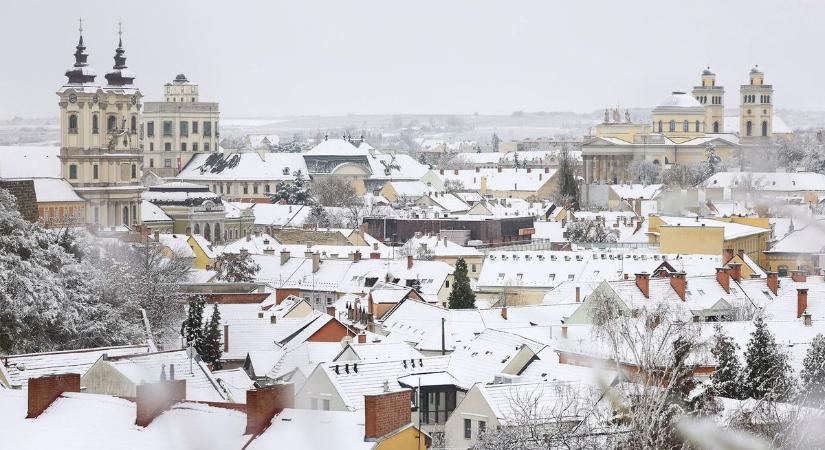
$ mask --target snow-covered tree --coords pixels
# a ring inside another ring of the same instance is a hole
[[[221,361],[222,353],[220,324],[221,318],[217,303],[215,302],[211,316],[203,331],[203,343],[199,352],[205,362],[212,364],[213,369],[218,370],[222,368]]]
[[[814,337],[803,361],[803,367],[800,373],[802,388],[800,392],[801,399],[805,404],[820,405],[825,397],[825,336],[819,334]]]
[[[579,204],[579,186],[576,178],[577,174],[578,161],[571,153],[569,148],[565,145],[560,151],[559,156],[559,166],[557,174],[558,182],[558,186],[555,193],[555,203],[571,209],[576,209]]]
[[[746,364],[743,376],[743,397],[749,397],[759,400],[763,399],[780,401],[790,399],[794,392],[794,381],[791,369],[788,363],[788,356],[780,349],[761,316],[754,321],[755,328],[748,343],[745,354],[745,360]]]
[[[189,298],[187,309],[187,316],[182,325],[181,334],[184,340],[185,346],[194,346],[200,354],[203,341],[203,316],[205,301],[202,295],[194,295]]]
[[[464,183],[459,179],[448,179],[444,181],[444,190],[449,193],[453,193],[460,192],[464,191],[466,189]]]
[[[608,243],[617,242],[618,238],[618,231],[612,228],[607,227],[603,222],[596,220],[586,219],[568,223],[566,230],[567,234],[567,238],[570,242],[577,243]]]
[[[294,180],[289,182],[278,182],[276,186],[275,192],[270,194],[271,201],[278,203],[282,201],[288,204],[301,205],[310,205],[314,203],[309,183],[300,170],[293,172]]]
[[[455,265],[453,286],[448,298],[448,307],[451,309],[468,309],[475,308],[475,294],[472,290],[468,276],[467,265],[463,258],[458,258]]]
[[[251,257],[248,252],[243,251],[237,254],[231,253],[224,253],[218,256],[215,265],[218,279],[223,281],[232,282],[254,282],[255,276],[260,269],[260,267]]]
[[[741,364],[737,356],[738,346],[731,338],[725,335],[721,326],[718,323],[715,327],[715,333],[712,342],[711,353],[716,360],[716,369],[711,376],[711,381],[715,392],[718,396],[735,399],[741,398],[742,371]]]
[[[657,183],[660,176],[661,166],[647,161],[639,160],[635,160],[628,166],[628,172],[634,181],[646,185]]]

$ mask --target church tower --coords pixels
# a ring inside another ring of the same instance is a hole
[[[709,67],[702,72],[701,81],[701,85],[693,88],[692,93],[696,100],[705,107],[705,133],[724,133],[724,87],[716,85],[716,76]]]
[[[96,73],[87,63],[88,56],[83,40],[81,21],[79,42],[76,47],[74,65],[66,71],[67,83],[58,90],[61,128],[61,147],[60,154],[62,175],[88,203],[86,222],[104,227],[112,227],[124,225],[131,227],[140,223],[141,167],[142,156],[139,148],[138,129],[140,121],[141,93],[133,84],[134,77],[128,69],[120,30],[113,71],[106,74],[107,85],[101,85],[95,81]]]
[[[764,74],[756,66],[749,73],[749,84],[742,85],[740,89],[740,139],[752,142],[757,139],[771,137],[773,133],[772,121],[773,115],[773,90],[772,85],[764,85]]]

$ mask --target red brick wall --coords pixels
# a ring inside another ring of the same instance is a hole
[[[247,416],[247,425],[245,434],[260,434],[269,426],[273,417],[285,408],[292,408],[294,405],[294,385],[290,384],[280,384],[267,386],[253,390],[248,390],[246,398]]]
[[[279,304],[285,299],[291,295],[295,296],[300,297],[300,289],[286,289],[278,288],[276,291],[276,303]]]
[[[50,406],[52,402],[58,398],[63,392],[80,392],[80,374],[58,374],[29,379],[28,388],[28,411],[27,418],[33,418],[37,417]]]
[[[308,341],[315,342],[339,342],[346,336],[355,336],[355,333],[351,331],[341,323],[335,319],[331,320],[308,338]]]
[[[0,181],[0,188],[7,190],[16,197],[17,208],[25,219],[30,222],[36,222],[38,219],[38,212],[36,195],[33,180],[26,180]]]
[[[185,399],[186,395],[186,380],[173,380],[173,381],[136,385],[136,424],[143,427],[147,426],[153,420],[163,412],[179,401]]]
[[[378,439],[394,431],[411,422],[411,390],[400,391],[376,395],[365,395],[365,439]]]

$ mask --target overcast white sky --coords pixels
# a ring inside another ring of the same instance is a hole
[[[4,19],[0,28],[0,118],[56,116],[56,89],[64,83],[77,39],[77,18],[82,15],[90,62],[101,77],[111,67],[118,19],[123,21],[128,61],[147,100],[158,100],[163,83],[182,72],[201,85],[201,99],[219,101],[224,116],[242,117],[314,114],[376,113],[508,113],[514,110],[587,112],[613,105],[650,107],[673,90],[686,90],[698,82],[700,70],[709,64],[727,90],[727,105],[736,106],[738,85],[746,82],[749,69],[757,62],[776,91],[774,96],[778,108],[824,110],[825,90],[819,88],[825,65],[820,49],[825,39],[825,1],[497,1],[418,0],[412,1],[166,1],[4,1],[0,8]]]

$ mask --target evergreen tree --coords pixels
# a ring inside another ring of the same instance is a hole
[[[212,364],[213,369],[218,370],[222,368],[221,360],[222,354],[220,326],[220,313],[216,302],[213,308],[212,314],[203,332],[203,344],[199,352],[203,360],[208,363]]]
[[[803,366],[800,375],[803,387],[800,393],[802,401],[808,404],[817,405],[821,405],[824,398],[825,400],[825,336],[818,334],[812,341],[810,346],[803,361]]]
[[[570,154],[569,150],[566,146],[561,149],[559,156],[558,183],[557,195],[558,203],[562,206],[575,209],[579,202],[579,195],[578,184],[576,178],[576,159]]]
[[[734,343],[732,339],[724,334],[721,325],[715,325],[715,333],[711,353],[716,359],[716,370],[711,376],[711,381],[716,395],[728,398],[737,399],[741,399],[742,369],[741,364],[737,356],[738,345]]]
[[[463,258],[458,258],[455,266],[453,287],[448,298],[448,305],[450,309],[470,309],[475,307],[475,294],[472,290],[470,285],[466,263]]]
[[[203,314],[205,302],[204,298],[199,295],[191,296],[188,302],[187,312],[187,316],[182,325],[181,334],[184,339],[185,346],[193,345],[200,353],[200,348],[203,342]]]
[[[218,256],[216,260],[215,266],[217,273],[216,277],[220,280],[230,282],[254,282],[255,276],[261,267],[249,256],[248,252],[242,250],[239,254],[225,253]]]
[[[746,366],[743,378],[743,397],[781,401],[787,400],[793,393],[794,385],[790,367],[787,361],[788,357],[779,348],[761,316],[754,321],[755,328],[748,343],[745,355]]]
[[[270,195],[271,200],[276,203],[282,201],[288,204],[301,205],[310,205],[314,204],[308,180],[303,175],[302,171],[299,170],[293,173],[294,180],[290,182],[279,182],[276,186],[275,192]]]

